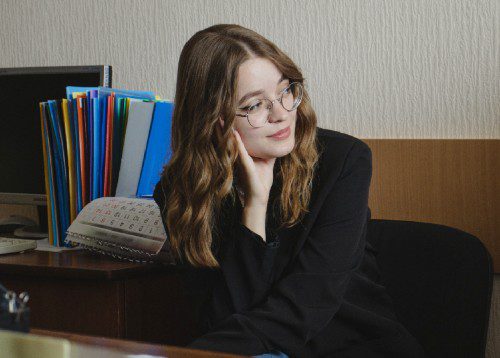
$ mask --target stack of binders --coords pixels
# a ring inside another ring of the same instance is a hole
[[[142,197],[151,197],[163,167],[170,160],[171,122],[173,103],[156,99],[153,93],[149,92],[123,90],[100,87],[95,88],[67,87],[67,99],[43,101],[39,105],[43,147],[45,182],[47,197],[49,240],[54,246],[64,246],[64,238],[67,228],[86,204],[97,198],[109,196]]]

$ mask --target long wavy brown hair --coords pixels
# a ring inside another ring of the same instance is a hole
[[[214,230],[223,200],[229,196],[235,198],[235,167],[238,156],[237,144],[231,130],[235,116],[236,102],[237,77],[239,66],[253,56],[269,59],[290,81],[303,83],[304,79],[300,70],[287,55],[274,44],[256,32],[237,25],[216,25],[198,32],[189,39],[182,50],[179,61],[172,127],[172,157],[163,170],[161,180],[166,203],[163,213],[172,250],[178,259],[185,258],[192,266],[219,267],[218,263],[211,249]],[[306,212],[310,201],[312,180],[319,154],[316,141],[316,117],[306,90],[298,108],[295,135],[295,146],[291,153],[275,162],[279,167],[276,172],[282,183],[280,197],[281,227],[290,227],[302,219]],[[220,124],[219,119],[224,119],[224,128]]]

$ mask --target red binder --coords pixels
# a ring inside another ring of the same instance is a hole
[[[112,168],[113,130],[114,106],[115,98],[115,94],[111,93],[107,100],[108,101],[107,106],[106,132],[105,166],[104,177],[104,196],[111,196]]]
[[[81,185],[82,195],[82,206],[85,206],[88,202],[87,184],[86,161],[85,141],[86,137],[85,135],[86,131],[86,126],[84,116],[84,110],[83,99],[87,97],[79,94],[77,97],[77,105],[78,127],[79,146],[80,166],[80,175],[82,186]]]

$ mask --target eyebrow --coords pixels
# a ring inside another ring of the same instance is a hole
[[[257,90],[246,94],[239,100],[238,105],[238,106],[240,105],[249,98],[250,98],[259,94],[261,94],[265,91],[261,90]],[[282,75],[280,79],[278,80],[277,85],[278,85],[287,78],[285,75]]]

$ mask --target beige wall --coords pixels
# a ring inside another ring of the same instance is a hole
[[[109,64],[113,66],[115,87],[154,91],[164,98],[174,98],[177,61],[183,44],[195,32],[215,23],[237,23],[254,29],[272,40],[289,54],[302,69],[307,80],[306,84],[318,114],[319,125],[365,138],[500,138],[500,0],[418,0],[260,1],[166,0],[162,1],[32,0],[0,0],[0,67]],[[488,358],[500,355],[500,279],[497,275],[488,350]]]
[[[151,89],[165,98],[173,98],[178,57],[183,44],[196,31],[216,23],[238,23],[256,30],[271,39],[286,51],[303,69],[311,96],[318,113],[320,126],[346,132],[365,138],[498,138],[500,134],[500,60],[499,0],[398,0],[286,1],[254,0],[217,1],[209,0],[133,1],[1,0],[0,5],[0,67],[96,64],[111,64],[114,68],[114,82],[116,86],[142,90]]]

